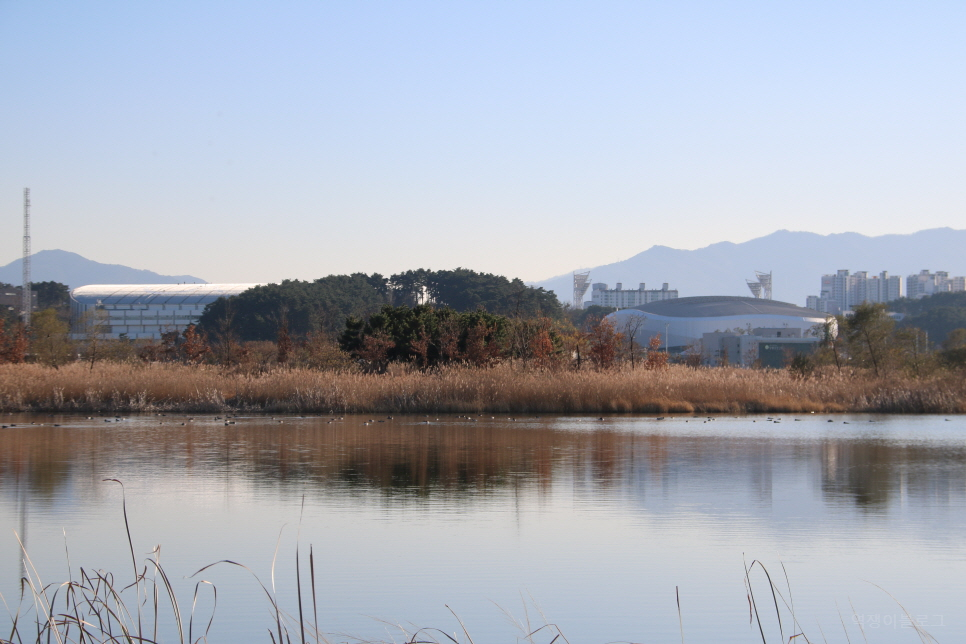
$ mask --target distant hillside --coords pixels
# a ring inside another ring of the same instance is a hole
[[[187,282],[206,283],[206,281],[190,275],[166,276],[147,270],[130,268],[122,265],[105,264],[87,259],[76,253],[60,250],[44,250],[33,254],[31,258],[31,277],[34,282],[53,281],[66,284],[71,288],[91,284],[166,284]],[[22,282],[22,259],[18,259],[0,268],[0,281],[17,285]]]
[[[927,333],[929,341],[934,344],[941,344],[945,342],[950,332],[956,329],[966,328],[966,292],[957,292],[953,293],[940,293],[918,299],[903,298],[889,303],[889,310],[906,314],[898,326],[919,328]]]
[[[952,275],[966,275],[966,230],[939,228],[903,235],[866,236],[856,233],[824,235],[783,230],[742,243],[721,242],[697,250],[678,250],[663,246],[655,246],[626,260],[590,269],[592,282],[606,282],[612,289],[618,281],[626,288],[637,288],[640,282],[645,282],[648,289],[659,288],[664,281],[680,291],[680,296],[719,295],[750,295],[744,279],[754,279],[754,271],[773,271],[774,299],[804,306],[806,297],[819,291],[821,275],[843,269],[877,274],[884,270],[893,275],[906,276],[924,269],[948,271]],[[535,284],[554,291],[566,303],[572,299],[572,274],[566,274]]]

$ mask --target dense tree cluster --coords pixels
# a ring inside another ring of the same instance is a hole
[[[70,311],[70,304],[69,287],[65,284],[53,281],[44,281],[31,283],[31,290],[37,294],[37,307],[38,311],[53,309],[58,317],[65,322],[69,319]],[[0,313],[0,317],[8,328],[15,326],[19,321],[20,314],[19,307],[12,309],[5,309]],[[22,287],[0,282],[0,289],[19,289]]]
[[[212,335],[235,334],[240,341],[274,341],[283,326],[293,338],[302,339],[319,332],[334,336],[340,334],[349,318],[363,318],[376,313],[386,306],[415,306],[426,304],[459,312],[469,312],[481,309],[493,314],[521,317],[547,316],[560,317],[563,311],[553,292],[527,286],[520,280],[458,268],[450,271],[411,270],[386,278],[378,274],[335,275],[311,281],[287,280],[281,283],[256,287],[232,298],[221,299],[207,307],[200,321],[201,328]]]
[[[255,287],[231,298],[222,298],[207,306],[198,325],[209,334],[220,336],[230,333],[242,341],[274,341],[281,327],[287,327],[289,333],[297,337],[305,337],[316,332],[335,334],[341,331],[347,317],[370,315],[388,302],[389,294],[385,278],[377,274],[370,276],[358,274],[330,276],[313,281],[287,280],[280,283]]]
[[[878,376],[900,372],[919,376],[939,368],[955,368],[966,367],[966,329],[952,330],[939,349],[934,351],[928,335],[920,328],[900,325],[889,315],[885,304],[864,303],[855,307],[850,315],[838,317],[824,326],[822,347],[810,360],[799,359],[791,366],[805,375],[819,365],[834,365],[838,370],[866,371]],[[837,326],[837,334],[832,332]]]
[[[0,317],[0,364],[5,363],[9,363],[18,364],[26,361],[27,355],[30,345],[30,339],[24,326],[20,323],[9,324],[6,319]]]
[[[382,372],[393,362],[409,363],[426,370],[449,364],[462,364],[485,368],[500,362],[512,361],[524,367],[551,370],[588,367],[601,371],[624,365],[652,370],[666,368],[669,356],[660,350],[660,336],[656,336],[643,348],[635,339],[638,328],[617,328],[609,319],[589,318],[582,327],[575,327],[568,320],[545,317],[520,318],[490,314],[481,309],[471,312],[458,312],[449,308],[438,309],[425,305],[387,307],[367,319],[350,319],[340,339],[341,349],[356,359],[369,371]]]
[[[470,312],[460,312],[448,307],[439,309],[424,305],[411,306],[385,306],[380,312],[365,319],[350,318],[339,341],[343,350],[362,359],[376,371],[382,371],[391,362],[410,362],[424,368],[455,362],[467,362],[476,366],[488,366],[502,356],[512,322],[506,316],[490,314],[481,308]]]
[[[903,298],[889,303],[889,310],[905,315],[898,325],[903,328],[917,328],[927,333],[930,341],[936,344],[942,344],[953,329],[966,328],[966,292],[940,293],[918,299]]]
[[[33,291],[37,292],[38,298],[38,308],[42,310],[52,308],[60,313],[65,312],[69,309],[70,294],[68,285],[53,281],[33,282],[31,286]]]
[[[589,305],[580,309],[573,309],[568,307],[567,316],[571,323],[578,328],[582,328],[590,322],[597,320],[602,319],[607,315],[618,310],[614,307],[607,307],[596,305]]]
[[[481,308],[495,314],[517,317],[529,317],[546,316],[556,318],[561,315],[562,309],[554,293],[541,288],[529,287],[517,278],[511,280],[503,276],[476,272],[468,269],[458,268],[454,270],[432,271],[421,269],[394,275],[388,279],[388,286],[393,295],[392,304],[414,306],[418,304],[431,303],[438,307],[447,307],[462,312],[471,311]]]
[[[52,281],[34,282],[30,288],[38,294],[38,310],[32,313],[31,329],[25,329],[20,319],[19,308],[3,311],[0,317],[0,363],[22,363],[29,359],[53,366],[63,364],[75,358],[69,336],[69,289],[67,285]],[[0,282],[0,288],[16,288],[11,285]]]

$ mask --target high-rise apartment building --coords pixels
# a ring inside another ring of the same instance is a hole
[[[852,275],[848,269],[841,269],[834,274],[822,275],[820,296],[808,296],[805,307],[831,314],[838,314],[864,302],[888,302],[902,297],[902,279],[898,276],[890,276],[886,270],[877,275],[869,276],[868,271],[859,271]]]
[[[922,270],[919,274],[908,276],[906,282],[907,297],[918,299],[935,293],[966,291],[966,277],[950,277],[947,271],[938,271],[931,273],[927,270]]]
[[[668,283],[664,283],[661,289],[646,290],[645,283],[640,283],[638,289],[622,289],[622,283],[617,283],[615,289],[608,289],[608,285],[604,283],[593,283],[591,299],[585,306],[593,305],[623,309],[638,306],[652,302],[678,298],[678,290],[669,288]]]

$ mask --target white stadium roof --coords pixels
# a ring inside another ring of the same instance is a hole
[[[206,304],[214,301],[221,297],[228,297],[239,294],[260,284],[187,284],[88,285],[75,288],[71,292],[71,297],[79,303],[88,305],[101,304],[132,304],[149,305]]]
[[[671,346],[684,347],[701,339],[704,333],[739,329],[768,328],[797,328],[804,335],[825,321],[826,314],[787,303],[778,301],[736,296],[705,296],[680,298],[660,301],[620,310],[607,316],[621,331],[636,328],[638,340],[643,344],[651,337],[658,335]]]
[[[805,317],[825,317],[820,312],[784,302],[751,297],[731,296],[699,296],[695,297],[676,298],[653,302],[632,308],[651,314],[672,318],[697,318],[716,317],[774,315]]]

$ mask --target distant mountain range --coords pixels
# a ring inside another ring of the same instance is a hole
[[[122,265],[106,264],[87,259],[78,254],[62,250],[43,250],[31,255],[31,278],[33,282],[54,281],[66,284],[71,288],[91,284],[172,284],[185,282],[206,283],[206,281],[190,275],[166,276],[151,271],[127,267]],[[16,285],[22,284],[22,259],[18,259],[0,268],[0,281]]]
[[[657,245],[626,260],[589,269],[592,282],[605,282],[613,289],[618,281],[625,289],[636,289],[641,281],[650,289],[659,288],[666,281],[672,289],[678,289],[681,297],[708,295],[751,295],[744,279],[755,279],[754,271],[773,272],[773,298],[803,306],[808,295],[818,295],[821,275],[845,269],[855,272],[864,270],[876,275],[883,271],[904,277],[924,269],[948,271],[952,276],[966,275],[966,230],[939,228],[903,235],[866,236],[856,233],[821,235],[813,233],[782,230],[742,243],[721,242],[696,250],[680,250]],[[534,284],[553,290],[562,302],[572,302],[573,284],[572,274],[566,274]],[[590,290],[584,298],[590,300]]]
[[[904,277],[924,269],[946,271],[955,276],[966,275],[966,230],[939,228],[903,235],[866,236],[856,233],[823,235],[782,230],[742,243],[722,242],[694,250],[682,250],[656,245],[624,261],[582,270],[591,270],[591,282],[605,282],[612,288],[619,282],[627,289],[635,289],[644,281],[647,289],[660,288],[665,281],[683,297],[703,295],[751,295],[744,280],[754,279],[756,270],[773,273],[773,298],[804,306],[807,295],[818,294],[821,275],[843,269],[877,274],[884,270]],[[162,275],[151,271],[97,262],[65,250],[44,250],[31,255],[32,281],[55,281],[67,284],[72,288],[89,284],[207,283],[203,279],[189,275]],[[572,301],[573,275],[569,273],[534,284],[553,290],[562,302]],[[18,285],[22,279],[22,260],[18,259],[0,268],[0,281]]]

